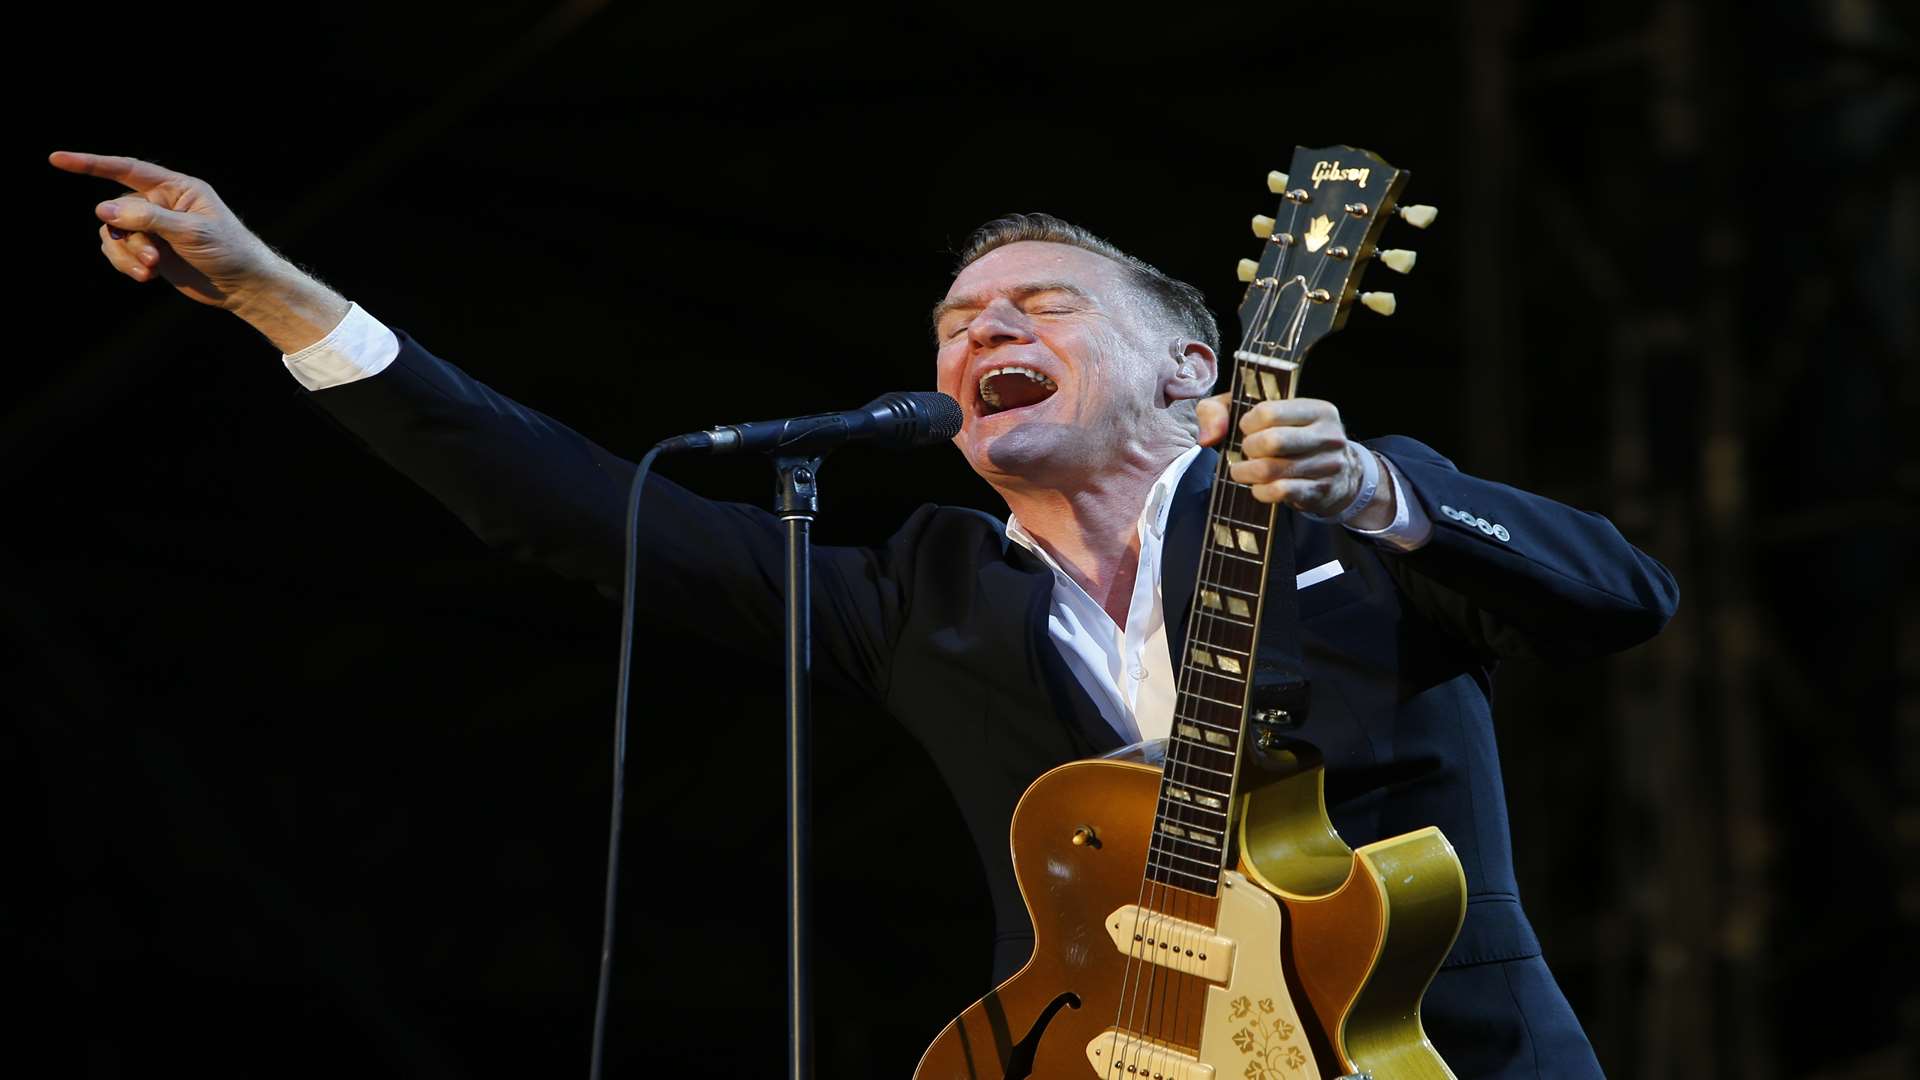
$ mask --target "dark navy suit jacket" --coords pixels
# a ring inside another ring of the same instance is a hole
[[[1437,824],[1460,855],[1471,895],[1461,936],[1427,996],[1424,1018],[1433,1041],[1460,1076],[1598,1075],[1590,1048],[1547,970],[1519,904],[1490,705],[1492,668],[1501,656],[1585,657],[1627,647],[1654,635],[1672,614],[1678,597],[1672,576],[1601,517],[1461,472],[1430,448],[1406,438],[1367,443],[1394,462],[1435,525],[1431,541],[1414,553],[1391,552],[1341,528],[1297,522],[1295,566],[1304,570],[1337,559],[1344,572],[1296,594],[1313,705],[1305,735],[1326,753],[1328,801],[1343,838],[1354,845]],[[1031,932],[1006,846],[1013,808],[1028,784],[1050,766],[1116,749],[1120,739],[1073,676],[1047,633],[1051,570],[1005,535],[1003,521],[978,511],[926,505],[878,547],[819,547],[814,554],[815,662],[819,675],[876,700],[920,738],[953,790],[987,870],[997,921],[995,978],[1011,974],[1031,952]],[[315,403],[445,503],[487,542],[617,593],[623,576],[624,505],[634,466],[552,420],[495,393],[401,335],[400,357],[381,375],[312,395]],[[780,524],[761,509],[704,500],[656,477],[644,495],[640,596],[645,617],[772,657],[782,637],[784,560]],[[1187,471],[1170,512],[1163,567],[1165,611],[1184,623],[1215,460],[1209,450]]]

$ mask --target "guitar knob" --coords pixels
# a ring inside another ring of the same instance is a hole
[[[1398,207],[1397,214],[1410,225],[1417,228],[1425,229],[1433,222],[1437,215],[1437,208],[1422,203]]]
[[[1096,848],[1100,846],[1097,834],[1092,826],[1083,825],[1075,829],[1070,842],[1075,846],[1091,846]]]
[[[1258,264],[1255,260],[1242,258],[1239,262],[1237,268],[1237,277],[1241,282],[1250,283],[1254,281],[1258,272]]]
[[[1258,237],[1264,239],[1270,238],[1273,234],[1276,222],[1274,218],[1263,215],[1255,215],[1252,219],[1251,224],[1252,232]]]
[[[1270,171],[1268,178],[1269,191],[1275,194],[1284,194],[1287,189],[1289,178],[1287,173],[1276,171]]]
[[[1368,310],[1383,316],[1390,316],[1394,314],[1397,306],[1394,294],[1389,292],[1365,292],[1360,294],[1359,298],[1361,302]]]
[[[1387,249],[1379,252],[1379,260],[1390,269],[1402,274],[1409,273],[1416,263],[1417,253],[1411,250],[1403,249]]]

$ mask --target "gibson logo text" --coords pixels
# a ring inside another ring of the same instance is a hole
[[[1324,180],[1344,181],[1355,181],[1360,188],[1365,188],[1370,172],[1370,168],[1342,168],[1337,160],[1330,163],[1326,161],[1317,161],[1310,174],[1316,190]]]

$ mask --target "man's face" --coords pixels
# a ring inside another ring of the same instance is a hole
[[[1018,242],[995,249],[962,270],[935,311],[938,388],[961,402],[964,424],[955,442],[974,469],[989,481],[1067,485],[1105,470],[1129,450],[1165,428],[1165,382],[1177,365],[1175,336],[1164,328],[1153,303],[1126,279],[1126,269],[1104,256],[1073,246],[1046,242]]]

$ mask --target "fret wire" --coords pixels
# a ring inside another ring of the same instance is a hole
[[[1166,793],[1173,788],[1188,791],[1190,795],[1195,792],[1208,796],[1223,797],[1227,794],[1195,783],[1180,779],[1168,778],[1160,790],[1160,798],[1164,800],[1172,797]],[[1225,816],[1227,812],[1224,808],[1210,808],[1198,803],[1190,803],[1180,800],[1174,800],[1174,805],[1191,805],[1206,812]]]
[[[1249,557],[1243,554],[1228,551],[1216,544],[1212,553],[1236,559],[1242,562],[1249,563],[1255,565],[1262,565],[1262,560]]]
[[[1165,782],[1165,788],[1178,788],[1191,791],[1198,791],[1204,794],[1221,797],[1228,796],[1231,792],[1224,792],[1208,786],[1215,781],[1203,777],[1196,779],[1168,777]]]
[[[1204,700],[1238,711],[1243,709],[1245,703],[1224,701],[1196,692],[1189,691],[1181,696],[1190,696]]]
[[[1254,624],[1248,621],[1240,619],[1228,614],[1223,614],[1216,611],[1205,611],[1200,614],[1205,618],[1246,628],[1253,628]]]
[[[1198,806],[1190,808],[1199,810],[1220,819],[1219,823],[1209,822],[1197,822],[1172,816],[1170,810],[1161,810],[1156,812],[1156,823],[1163,820],[1170,821],[1181,826],[1190,826],[1213,832],[1223,832],[1230,826],[1230,816],[1227,810],[1214,810]],[[1224,802],[1226,793],[1199,788],[1197,784],[1185,786],[1211,796],[1220,796]],[[1170,807],[1178,807],[1188,805],[1177,801],[1170,801],[1163,795],[1160,799]]]
[[[1173,799],[1163,793],[1159,800],[1170,808],[1178,809],[1183,808],[1220,818],[1224,821],[1230,817],[1226,810],[1217,810],[1212,808]],[[1182,820],[1177,820],[1177,824],[1188,825],[1193,823]],[[1224,829],[1224,824],[1215,828]],[[1210,796],[1215,793],[1207,792]]]
[[[1184,871],[1178,867],[1148,867],[1147,874],[1175,874],[1201,882],[1213,890],[1219,889],[1219,869],[1215,868],[1212,877],[1190,871]],[[1161,884],[1175,888],[1184,888],[1175,882],[1166,882],[1162,880]],[[1202,896],[1217,896],[1217,894],[1202,894]],[[1187,892],[1200,892],[1200,890],[1187,890]]]
[[[1246,683],[1244,678],[1223,674],[1219,674],[1214,670],[1201,667],[1188,660],[1183,664],[1183,670],[1190,671],[1199,676],[1218,679],[1225,681],[1244,691]],[[1216,698],[1209,697],[1205,699],[1224,705],[1229,704]],[[1234,705],[1229,707],[1237,708],[1240,706]]]
[[[1221,520],[1230,521],[1238,525],[1263,532],[1270,530],[1271,522],[1264,523],[1239,519],[1223,514],[1215,514],[1213,520]]]
[[[1212,768],[1208,766],[1188,761],[1181,761],[1173,762],[1183,768],[1190,768],[1199,770],[1221,776],[1231,777],[1233,773]]]
[[[1244,648],[1238,648],[1213,642],[1190,637],[1188,643],[1190,647],[1204,647],[1211,651],[1217,651],[1233,653],[1243,657],[1249,655],[1248,651]]]
[[[1211,861],[1216,868],[1222,865],[1225,848],[1223,838],[1219,847],[1212,846],[1179,837],[1170,836],[1164,833],[1156,833],[1154,837],[1157,846],[1171,854],[1179,854],[1193,861]],[[1184,844],[1189,851],[1183,851],[1167,847],[1168,844]],[[1189,852],[1195,849],[1203,854],[1203,858],[1197,858]],[[1211,832],[1215,830],[1201,830]]]
[[[1195,649],[1207,649],[1217,645],[1221,654],[1238,654],[1238,658],[1230,655],[1225,658],[1237,661],[1250,655],[1248,648],[1238,648],[1226,643],[1205,641],[1195,637],[1190,637],[1186,656],[1181,659],[1188,664],[1200,663],[1200,672],[1214,677],[1230,679],[1236,683],[1245,681],[1242,677],[1233,673],[1207,667],[1204,662],[1196,661],[1192,655]],[[1230,631],[1230,627],[1218,626],[1210,628],[1218,636],[1226,637]],[[1251,645],[1251,641],[1241,644]]]
[[[1207,712],[1198,702],[1204,701],[1226,709],[1229,714],[1218,718],[1217,723],[1230,723],[1241,714],[1242,708],[1240,704],[1212,696],[1205,691],[1220,692],[1224,691],[1235,697],[1244,698],[1248,688],[1244,682],[1213,675],[1206,671],[1187,668],[1199,677],[1219,679],[1223,686],[1197,685],[1198,679],[1184,680],[1175,702],[1175,711]]]
[[[1238,727],[1231,727],[1212,723],[1195,717],[1185,716],[1176,711],[1174,715],[1177,720],[1184,720],[1202,726],[1225,732],[1238,733]]]
[[[1217,678],[1228,685],[1222,690],[1234,696],[1246,693],[1246,675],[1225,675],[1213,667],[1199,667],[1189,653],[1181,663],[1183,670],[1208,678]],[[1240,704],[1236,701],[1225,701],[1225,705],[1237,710]]]
[[[1223,862],[1218,859],[1202,859],[1163,849],[1156,853],[1177,858],[1200,865],[1210,867],[1217,871],[1222,868]],[[1176,872],[1191,873],[1177,868],[1168,867]],[[1168,839],[1178,839],[1169,837]]]
[[[1213,744],[1197,741],[1175,735],[1169,737],[1170,743],[1177,741],[1181,744],[1222,754],[1231,757],[1234,752],[1232,748],[1217,746]]]
[[[1228,586],[1202,578],[1201,584],[1202,588],[1211,587],[1233,593],[1246,598],[1258,598],[1258,592],[1239,589]],[[1214,615],[1208,617],[1220,617]]]
[[[1238,732],[1238,725],[1242,718],[1242,709],[1234,708],[1214,720],[1211,725],[1219,730],[1229,732]],[[1196,701],[1176,700],[1175,713],[1182,715],[1194,712],[1203,712],[1204,708],[1198,708]],[[1183,697],[1189,696],[1189,692],[1183,692]]]
[[[1235,564],[1222,564],[1214,568],[1214,575],[1208,579],[1203,579],[1203,585],[1224,585],[1238,597],[1246,599],[1250,609],[1257,598],[1255,591],[1257,587],[1257,572],[1255,567]]]

